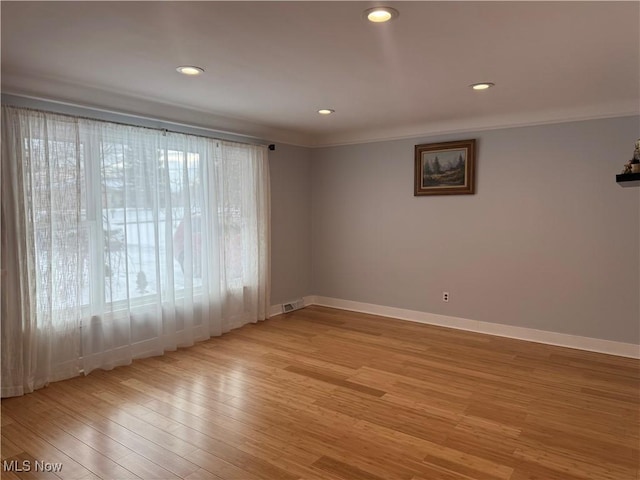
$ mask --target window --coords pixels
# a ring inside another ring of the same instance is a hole
[[[267,317],[269,285],[269,180],[266,148],[200,137],[3,106],[3,171],[13,172],[3,176],[2,200],[11,206],[10,227],[2,229],[3,245],[16,245],[23,258],[6,269],[19,289],[16,320],[24,325],[6,331],[39,337],[32,345],[50,344],[46,351],[61,357],[59,362],[41,356],[44,379],[49,377],[50,364],[65,365],[63,376],[76,366],[87,372],[96,367],[106,368],[126,363],[135,357],[162,353],[166,349],[185,345]]]
[[[209,242],[203,227],[207,220],[204,212],[202,151],[179,150],[177,146],[147,150],[134,142],[126,143],[112,139],[105,139],[91,146],[87,138],[78,143],[32,138],[25,141],[25,155],[34,167],[33,175],[39,201],[34,201],[36,268],[44,277],[55,273],[60,291],[65,291],[72,285],[80,285],[81,304],[86,307],[134,300],[138,304],[157,301],[156,296],[166,297],[168,288],[177,293],[186,288],[199,290],[202,286],[203,263]],[[240,206],[236,204],[228,206],[231,216],[220,213],[237,238],[239,233]],[[67,301],[74,301],[73,296],[56,295],[56,306],[63,310]],[[240,269],[235,268],[234,280],[237,288],[241,286]],[[49,296],[39,296],[40,302],[50,302]],[[241,255],[240,249],[234,248],[236,257]],[[239,246],[238,238],[230,245]],[[73,221],[79,212],[79,222]],[[41,168],[43,162],[49,168]]]

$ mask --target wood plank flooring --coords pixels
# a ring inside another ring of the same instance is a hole
[[[640,457],[640,361],[436,327],[320,307],[308,307],[160,357],[136,361],[132,365],[56,383],[32,394],[2,401],[2,457],[5,470],[1,478],[148,479],[318,480],[322,479],[367,480],[638,480]],[[63,464],[59,472],[35,472],[35,461]],[[31,462],[31,471],[18,471],[23,462]]]

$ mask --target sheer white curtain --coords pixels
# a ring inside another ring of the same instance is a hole
[[[2,396],[19,395],[59,379],[128,363],[134,358],[156,355],[267,317],[269,301],[269,178],[266,148],[4,106],[2,121],[2,363]]]

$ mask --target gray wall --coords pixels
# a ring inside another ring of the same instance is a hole
[[[622,188],[615,183],[615,175],[632,155],[634,142],[640,135],[639,117],[618,118],[519,128],[316,149],[311,152],[312,294],[471,319],[624,342],[640,343],[640,188]],[[413,148],[415,144],[469,138],[478,138],[477,189],[476,195],[413,197]],[[440,301],[443,289],[451,293],[450,303]]]
[[[275,305],[294,300],[310,294],[311,268],[310,212],[311,190],[310,149],[278,144],[275,151],[270,151],[269,156],[271,183],[271,201],[272,223],[271,229],[272,247],[272,279],[271,304]]]

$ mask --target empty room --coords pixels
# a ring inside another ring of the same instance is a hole
[[[1,454],[3,479],[374,480],[638,480],[640,476],[640,2],[227,1],[1,1],[1,96],[2,100],[0,194]]]

